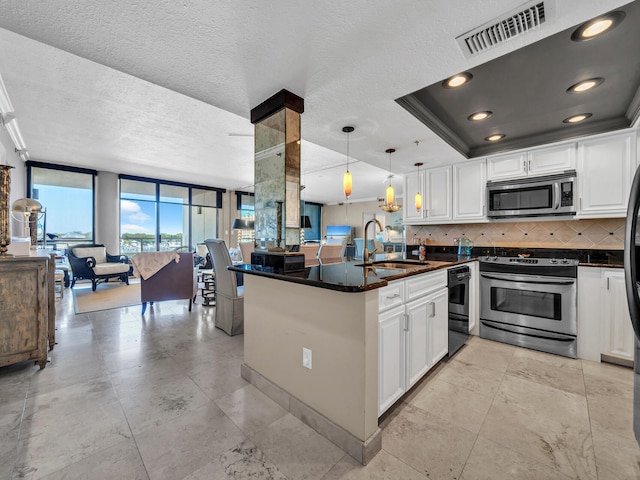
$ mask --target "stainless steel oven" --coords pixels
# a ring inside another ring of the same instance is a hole
[[[563,259],[504,257],[481,257],[480,262],[480,303],[481,307],[480,336],[485,338],[575,358],[577,354],[577,289],[576,282],[578,260]]]

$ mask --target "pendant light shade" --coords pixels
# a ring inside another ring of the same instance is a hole
[[[345,197],[348,199],[352,192],[352,174],[347,170],[344,175],[343,180],[343,186]]]
[[[395,194],[394,189],[391,183],[392,174],[391,173],[391,154],[395,152],[395,149],[390,148],[385,151],[389,154],[389,173],[388,177],[389,181],[389,184],[386,189],[385,196],[385,203],[379,207],[386,212],[396,212],[402,207],[395,203]]]
[[[418,169],[418,177],[419,189],[417,193],[415,195],[415,207],[417,212],[421,212],[423,203],[422,195],[420,189],[420,187],[422,183],[420,180],[420,166],[424,165],[422,164],[424,163],[419,162],[414,165],[419,168]]]
[[[387,205],[392,205],[394,202],[395,198],[394,189],[392,185],[388,185],[386,189],[386,193],[385,197]]]
[[[346,198],[348,199],[352,192],[352,175],[349,170],[349,134],[354,131],[354,127],[350,126],[346,126],[341,130],[347,134],[347,146],[346,150],[347,160],[347,168],[345,173],[343,177],[343,190]]]

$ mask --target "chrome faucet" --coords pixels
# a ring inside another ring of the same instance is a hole
[[[383,229],[381,222],[377,218],[373,218],[366,223],[364,229],[364,243],[363,260],[365,264],[370,264],[369,260],[371,256],[375,253],[375,249],[369,253],[368,246],[368,240],[367,231],[370,224],[376,222],[379,227],[381,233]],[[375,226],[374,228],[374,236],[375,234]]]

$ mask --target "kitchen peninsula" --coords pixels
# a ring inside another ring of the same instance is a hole
[[[404,262],[393,259],[402,258],[401,254],[377,255],[373,267],[364,267],[360,261],[307,268],[301,271],[284,273],[256,265],[233,266],[229,269],[245,274],[244,321],[244,362],[241,375],[289,411],[339,446],[361,463],[366,464],[381,449],[381,434],[378,425],[379,295],[391,281],[405,278],[427,278],[437,269],[444,279],[444,269],[459,262]]]

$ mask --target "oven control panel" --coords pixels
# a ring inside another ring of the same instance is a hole
[[[481,262],[510,265],[525,265],[548,266],[577,266],[579,262],[577,259],[559,258],[539,258],[517,257],[489,256],[479,257]]]

